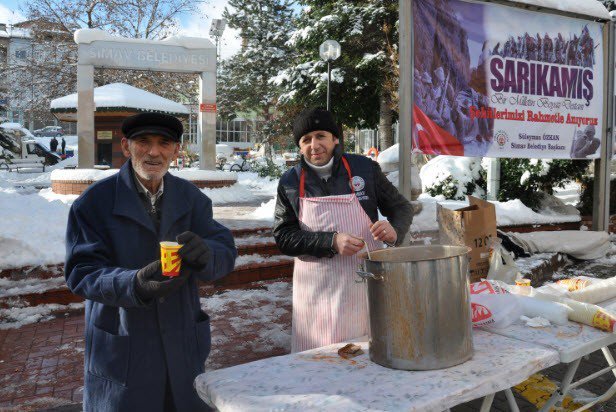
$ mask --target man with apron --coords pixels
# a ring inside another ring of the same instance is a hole
[[[355,282],[359,259],[356,254],[366,248],[373,250],[383,247],[383,242],[391,246],[400,245],[412,221],[411,205],[386,178],[377,163],[361,155],[343,154],[340,129],[329,111],[322,109],[306,109],[294,120],[293,134],[302,156],[299,164],[285,173],[280,180],[275,213],[274,236],[279,249],[287,255],[295,256],[293,287],[292,352],[298,352],[366,335],[368,331],[367,299],[364,285]],[[378,211],[388,220],[378,220]]]

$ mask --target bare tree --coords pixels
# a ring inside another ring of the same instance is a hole
[[[8,86],[5,92],[10,99],[26,109],[30,119],[49,117],[49,100],[75,92],[76,82],[77,47],[73,39],[74,31],[80,28],[97,28],[118,36],[146,39],[161,39],[177,33],[179,28],[178,18],[183,14],[198,13],[202,0],[29,0],[22,9],[30,20],[14,26],[14,30],[24,31],[31,36],[31,47],[19,60],[12,56],[6,73]],[[196,76],[126,70],[97,70],[94,83],[101,85],[116,82],[124,82],[176,100],[191,93],[193,87],[187,82]]]

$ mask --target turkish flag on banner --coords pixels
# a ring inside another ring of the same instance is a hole
[[[443,129],[434,122],[420,109],[414,104],[413,111],[413,118],[414,122],[413,129],[413,148],[418,150],[425,154],[445,155],[464,156],[464,147],[458,139]]]

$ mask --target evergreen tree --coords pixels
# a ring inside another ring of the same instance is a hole
[[[398,1],[388,0],[362,0],[351,2],[336,0],[323,1],[303,0],[304,7],[298,19],[297,28],[289,42],[295,53],[293,66],[281,72],[273,81],[286,89],[280,97],[280,103],[304,106],[326,106],[327,64],[319,58],[319,45],[328,38],[340,42],[342,50],[340,58],[332,63],[331,96],[331,110],[345,126],[372,127],[379,126],[382,150],[394,144],[391,127],[397,104],[398,70],[397,33]]]
[[[616,10],[616,0],[597,0],[599,1],[610,11]]]
[[[279,88],[268,81],[287,65],[289,49],[286,44],[293,26],[292,0],[230,0],[229,4],[234,10],[226,7],[223,15],[230,27],[241,30],[242,46],[241,51],[223,63],[219,75],[219,97],[220,113],[223,118],[232,118],[238,112],[252,112],[257,114],[257,118],[261,120],[256,131],[261,142],[267,145],[271,144],[278,135],[277,117],[275,111],[278,96],[280,92]]]

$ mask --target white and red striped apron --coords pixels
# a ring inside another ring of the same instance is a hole
[[[367,296],[364,284],[356,283],[359,259],[355,256],[336,255],[332,258],[320,258],[304,255],[295,258],[293,280],[292,347],[292,352],[298,352],[367,335],[369,323],[368,319]],[[346,233],[365,240],[371,250],[382,248],[382,243],[374,240],[370,230],[372,222],[361,206],[355,194],[305,198],[304,193],[304,170],[300,176],[300,191],[299,218],[301,230]],[[349,185],[352,180],[351,170],[344,156],[342,161],[349,176]]]

